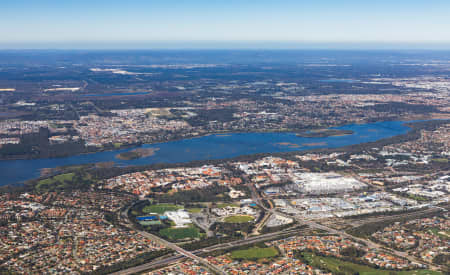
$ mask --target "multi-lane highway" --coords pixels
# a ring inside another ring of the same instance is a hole
[[[139,231],[140,234],[148,238],[165,246],[166,247],[175,251],[182,255],[202,264],[208,268],[210,270],[217,274],[226,274],[224,271],[217,267],[211,264],[206,260],[196,255],[195,254],[184,249],[175,244],[165,240],[157,236],[144,231]]]
[[[298,234],[303,232],[308,228],[296,228],[292,229],[287,229],[282,231],[270,233],[262,235],[252,237],[245,239],[219,244],[211,246],[191,252],[189,253],[196,256],[205,253],[246,245],[279,238],[282,237],[286,237]],[[124,275],[133,274],[156,268],[174,263],[185,258],[185,255],[177,254],[178,255],[164,256],[156,259],[149,263],[144,264],[134,267],[123,270],[112,274],[114,275]]]
[[[124,274],[124,275],[137,273],[171,264],[181,260],[186,257],[204,265],[213,272],[217,274],[225,274],[224,271],[213,265],[199,255],[219,250],[227,249],[264,241],[295,235],[303,232],[308,228],[318,229],[356,241],[364,244],[368,247],[382,250],[386,250],[390,253],[407,259],[413,262],[423,263],[428,265],[431,269],[437,269],[438,267],[425,262],[410,255],[406,252],[398,251],[391,248],[387,249],[381,245],[366,239],[359,238],[349,234],[344,231],[329,227],[310,220],[306,220],[301,217],[288,215],[270,208],[265,207],[260,196],[253,186],[251,186],[253,200],[268,213],[287,217],[295,219],[301,225],[307,225],[307,227],[286,229],[282,231],[265,234],[231,242],[214,245],[191,252],[187,251],[173,243],[167,241],[150,233],[138,230],[142,235],[167,247],[177,252],[176,255],[165,256],[155,259],[151,262],[114,273],[114,275]],[[128,219],[128,213],[129,207],[121,213],[121,220],[124,225],[132,227],[132,223]],[[405,215],[411,215],[410,212]]]

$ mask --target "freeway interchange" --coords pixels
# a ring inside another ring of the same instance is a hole
[[[304,233],[312,229],[316,229],[336,235],[341,236],[366,245],[369,248],[374,248],[382,250],[403,258],[405,258],[412,262],[416,262],[426,264],[433,270],[437,270],[438,267],[422,261],[422,260],[410,255],[406,252],[398,251],[391,248],[387,248],[381,245],[366,239],[359,238],[340,230],[309,220],[302,219],[301,217],[288,215],[271,208],[267,208],[263,203],[263,199],[252,185],[252,199],[263,209],[268,213],[272,215],[279,215],[295,219],[298,223],[294,226],[280,231],[248,237],[244,239],[214,245],[192,251],[187,251],[176,244],[163,239],[153,234],[136,229],[133,225],[128,216],[128,212],[132,205],[121,212],[120,220],[123,225],[137,231],[144,236],[163,245],[176,252],[157,258],[150,262],[113,273],[114,275],[125,274],[134,274],[158,268],[172,264],[187,258],[203,265],[215,274],[227,274],[218,267],[209,263],[206,259],[202,258],[202,255],[221,250],[233,248],[265,241],[283,238]],[[405,216],[414,215],[411,213],[404,213],[406,214],[393,215],[393,219]],[[433,210],[448,211],[447,207]],[[426,210],[416,211],[421,212],[431,213],[430,209]],[[369,219],[364,223],[369,223],[374,222],[374,219]]]

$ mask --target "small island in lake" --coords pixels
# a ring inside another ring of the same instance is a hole
[[[123,152],[117,155],[116,156],[117,159],[126,160],[132,160],[147,157],[151,156],[155,154],[155,152],[159,150],[159,148],[138,148],[130,151],[124,152]]]
[[[301,146],[299,145],[294,143],[286,142],[278,142],[280,143],[275,143],[276,145],[289,147],[290,148],[298,148]]]
[[[316,129],[318,130],[313,130],[296,134],[296,136],[300,137],[313,138],[321,138],[335,136],[339,136],[350,135],[354,133],[352,130],[348,130],[330,129]]]

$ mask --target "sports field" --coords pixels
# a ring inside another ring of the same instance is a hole
[[[244,223],[249,222],[254,220],[254,217],[246,215],[237,215],[233,216],[230,216],[225,218],[224,221],[228,223]]]
[[[197,238],[201,235],[200,234],[199,230],[195,227],[191,226],[193,227],[179,228],[168,228],[162,229],[159,233],[163,236],[171,240],[180,240],[190,238]]]
[[[182,208],[183,207],[172,204],[157,204],[153,205],[146,206],[141,210],[145,213],[153,213],[164,214],[164,212],[169,211],[175,211]]]

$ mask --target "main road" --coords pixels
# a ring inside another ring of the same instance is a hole
[[[133,205],[132,204],[120,213],[119,219],[123,225],[131,229],[136,231],[145,237],[164,246],[177,252],[182,255],[202,264],[210,270],[216,274],[226,274],[223,270],[211,264],[206,260],[182,248],[175,244],[165,240],[153,234],[135,228],[130,221],[128,214],[129,210]],[[136,267],[120,271],[112,274],[131,274],[142,271],[147,270],[142,268],[143,265]],[[170,258],[163,258],[162,262],[170,263]],[[147,265],[150,265],[156,264],[152,262]],[[173,259],[179,259],[176,255]]]
[[[302,232],[307,228],[298,228],[294,229],[289,229],[282,231],[265,234],[244,239],[215,245],[193,251],[191,254],[198,255],[203,253],[207,253],[219,250],[227,249],[260,242],[275,239],[282,237],[286,237],[297,234]],[[172,264],[185,258],[184,255],[179,254],[177,255],[165,256],[155,259],[151,262],[130,268],[122,270],[118,272],[112,273],[112,275],[126,275],[133,274],[160,267]]]
[[[165,240],[157,236],[144,231],[138,231],[139,233],[145,237],[161,244],[168,248],[172,249],[180,254],[189,258],[204,265],[205,266],[210,270],[217,274],[221,274],[225,275],[226,273],[221,269],[211,264],[206,260],[182,248],[175,244]]]
[[[199,254],[241,246],[282,237],[286,237],[300,233],[307,228],[293,228],[271,233],[269,233],[240,240],[214,245],[191,252],[185,250],[176,245],[147,232],[136,230],[144,236],[178,252],[178,255],[165,256],[155,259],[151,262],[112,273],[112,275],[126,275],[138,273],[175,263],[187,257],[199,262],[203,264],[212,271],[218,274],[226,274],[224,271],[212,265],[206,260],[198,256]],[[128,227],[132,227],[127,214],[130,206],[121,213],[121,220],[124,225]]]

